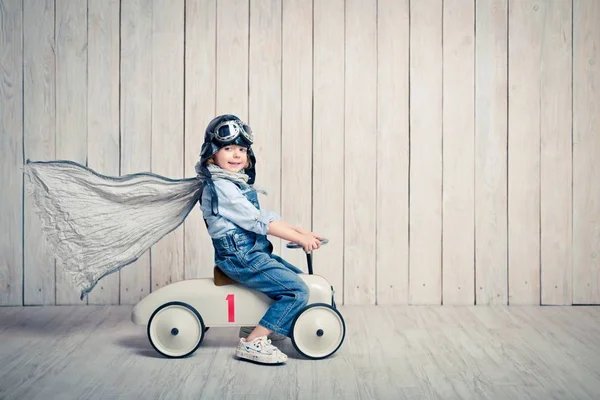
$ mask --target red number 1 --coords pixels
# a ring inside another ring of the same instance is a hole
[[[228,322],[234,322],[235,318],[234,294],[228,294],[226,298],[228,302]]]

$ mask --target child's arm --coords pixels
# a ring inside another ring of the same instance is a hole
[[[302,246],[305,251],[309,251],[319,249],[321,245],[321,242],[315,234],[305,231],[302,232],[298,230],[294,226],[283,220],[275,220],[270,223],[269,226],[268,234],[296,243]]]
[[[227,180],[219,180],[214,182],[218,198],[218,214],[224,218],[234,223],[243,229],[263,235],[267,234],[269,225],[272,221],[280,219],[279,216],[274,213],[258,209],[246,198],[235,184]]]
[[[281,220],[279,216],[273,213],[258,209],[244,196],[236,185],[229,181],[225,180],[220,180],[215,182],[215,187],[217,192],[219,204],[219,214],[242,228],[262,235],[267,234],[297,243],[303,247],[305,251],[311,251],[320,247],[320,241],[315,234],[297,228],[286,222]]]
[[[322,236],[310,231],[308,231],[299,226],[296,226],[286,221],[282,220],[280,221],[287,226],[287,227],[296,231],[301,234],[310,235],[314,237],[315,238],[322,239]]]

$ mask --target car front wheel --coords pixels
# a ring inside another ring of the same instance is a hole
[[[340,347],[344,340],[346,331],[344,319],[338,310],[327,304],[323,303],[316,303],[308,306],[303,309],[294,320],[291,337],[292,343],[297,351],[302,355],[310,359],[316,360],[326,358],[335,353]]]

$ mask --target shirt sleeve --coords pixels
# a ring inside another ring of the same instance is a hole
[[[272,221],[281,219],[278,215],[274,213],[258,209],[243,195],[241,191],[233,182],[226,180],[215,181],[215,187],[218,198],[218,214],[237,225],[243,229],[257,233],[257,234],[266,235],[268,231],[268,226]]]

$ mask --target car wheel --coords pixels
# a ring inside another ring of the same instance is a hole
[[[201,345],[205,332],[205,328],[204,323],[200,315],[193,307],[186,303],[180,302],[170,302],[162,305],[154,311],[149,321],[147,331],[148,337],[152,345],[157,352],[169,358],[182,358],[191,355]]]
[[[315,360],[326,358],[334,354],[340,347],[344,340],[346,331],[344,319],[340,313],[331,306],[324,303],[316,303],[306,307],[298,314],[293,323],[291,335],[292,343],[297,351],[305,357]]]

